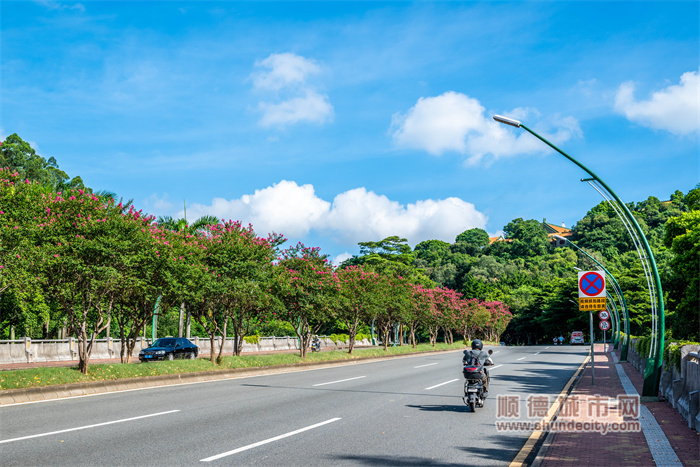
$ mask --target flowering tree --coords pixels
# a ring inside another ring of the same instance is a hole
[[[405,316],[410,312],[411,306],[411,285],[407,279],[402,276],[391,276],[379,275],[378,282],[380,293],[378,294],[380,302],[375,317],[381,340],[386,351],[393,326],[404,321]]]
[[[417,329],[427,321],[429,317],[434,315],[435,311],[435,303],[432,289],[427,288],[422,285],[415,285],[411,284],[411,296],[409,312],[404,320],[404,324],[408,326],[411,345],[415,348],[417,343],[415,334]]]
[[[484,306],[489,315],[487,320],[483,327],[487,340],[498,342],[502,333],[504,332],[508,324],[512,320],[512,315],[507,305],[499,301],[492,301],[490,302],[485,302]]]
[[[337,280],[327,259],[321,255],[318,248],[307,248],[302,243],[282,253],[277,264],[275,278],[272,284],[272,291],[284,307],[281,318],[287,321],[293,326],[300,341],[300,357],[305,358],[312,335],[318,331],[322,325],[331,319],[332,301],[337,298],[338,291]]]
[[[360,324],[370,321],[370,316],[374,316],[379,305],[378,273],[367,271],[361,266],[351,266],[347,268],[339,269],[336,273],[339,293],[334,305],[336,318],[342,321],[348,329],[349,341],[349,353],[353,352],[358,328]]]
[[[223,312],[222,344],[226,335],[226,327],[230,318],[234,328],[234,354],[240,355],[244,337],[248,334],[251,322],[257,321],[267,313],[272,301],[269,284],[275,245],[284,240],[273,234],[267,238],[257,237],[251,225],[244,228],[240,222],[229,221],[207,227],[209,240],[203,259],[205,270],[216,281],[218,290],[217,295],[210,298]],[[217,362],[221,358],[221,350]]]
[[[461,308],[461,294],[451,289],[438,287],[434,290],[433,294],[435,302],[436,314],[436,318],[439,326],[443,329],[446,343],[451,345],[453,342],[453,330],[456,326],[456,318]]]
[[[0,168],[0,326],[18,326],[28,332],[42,323],[47,323],[49,319],[49,306],[46,302],[37,274],[30,270],[34,256],[34,245],[32,239],[35,235],[36,224],[32,219],[41,214],[37,202],[41,195],[50,191],[40,185],[20,179],[19,173]]]

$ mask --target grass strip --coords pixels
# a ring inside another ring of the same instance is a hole
[[[455,350],[465,348],[461,341],[452,345],[438,344],[434,347],[429,344],[419,344],[415,349],[409,345],[389,347],[386,351],[381,347],[355,349],[351,355],[341,350],[325,351],[317,353],[307,353],[306,359],[301,359],[297,353],[283,353],[256,355],[224,356],[220,365],[212,363],[207,359],[165,361],[140,364],[129,364],[115,363],[90,365],[88,375],[80,373],[77,366],[69,367],[42,367],[29,369],[0,371],[0,390],[20,389],[94,381],[99,381],[185,373],[243,368],[260,368],[272,366],[316,362],[347,360],[358,358],[378,357],[439,350]]]

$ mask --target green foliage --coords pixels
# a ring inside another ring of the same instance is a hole
[[[700,345],[700,343],[691,341],[680,341],[676,342],[668,342],[664,351],[664,362],[667,367],[675,367],[678,372],[682,371],[681,370],[681,348],[686,345]]]
[[[349,339],[349,335],[345,334],[330,334],[329,338],[335,345],[348,343]]]
[[[249,335],[244,337],[245,342],[249,344],[258,344],[259,342],[260,336],[258,335]]]

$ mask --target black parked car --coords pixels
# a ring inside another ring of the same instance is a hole
[[[149,347],[142,350],[139,354],[139,360],[142,362],[157,360],[173,360],[177,358],[195,359],[198,354],[198,347],[185,338],[166,337],[158,339]]]

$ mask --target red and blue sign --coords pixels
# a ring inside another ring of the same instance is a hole
[[[606,297],[605,280],[604,275],[597,271],[582,271],[578,273],[579,297]]]

